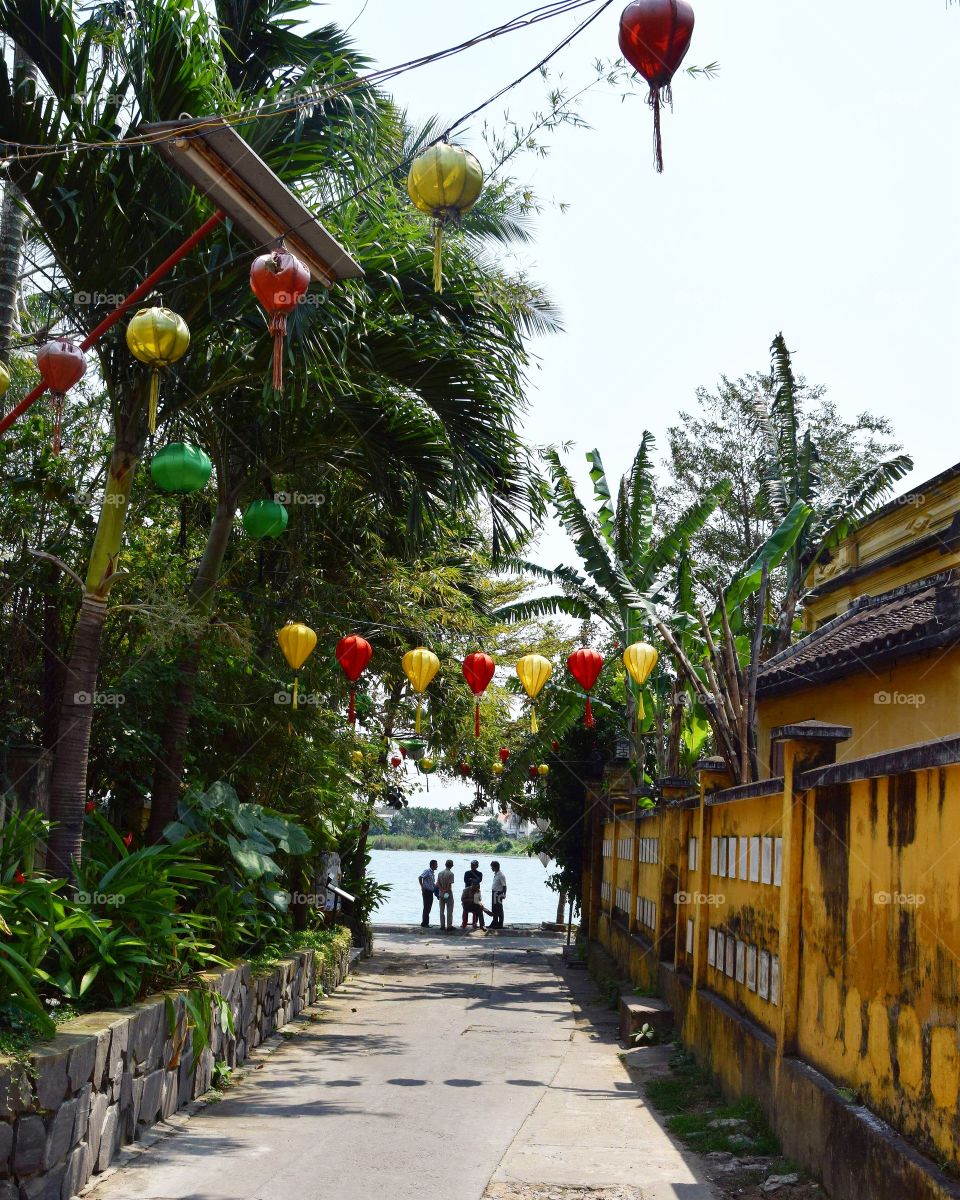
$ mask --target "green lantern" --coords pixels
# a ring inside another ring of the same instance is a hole
[[[150,470],[153,481],[160,490],[167,493],[187,495],[202,489],[210,479],[212,468],[210,459],[201,448],[181,442],[173,442],[162,448],[151,460]]]
[[[287,527],[289,516],[287,509],[277,501],[270,499],[259,499],[251,503],[244,512],[242,518],[242,525],[248,536],[255,540],[271,537],[278,537]]]
[[[415,762],[421,761],[427,753],[427,744],[425,740],[421,738],[411,737],[400,739],[399,744],[402,750],[405,751],[408,757]]]

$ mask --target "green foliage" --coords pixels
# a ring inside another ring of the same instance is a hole
[[[725,1104],[715,1078],[708,1070],[699,1066],[687,1051],[680,1047],[672,1054],[669,1074],[649,1081],[646,1085],[646,1093],[654,1107],[666,1116],[668,1129],[701,1154],[716,1151],[729,1151],[739,1155],[745,1153],[744,1147],[735,1140],[737,1136],[747,1136],[752,1144],[748,1153],[773,1156],[779,1154],[779,1144],[768,1124],[758,1101],[752,1097],[746,1097],[732,1104]],[[737,1121],[736,1125],[711,1127],[712,1121]]]

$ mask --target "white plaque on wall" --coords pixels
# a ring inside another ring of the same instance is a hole
[[[750,861],[750,872],[749,877],[751,882],[758,882],[759,878],[760,864],[759,860],[760,856],[760,840],[758,836],[751,836],[749,853]]]

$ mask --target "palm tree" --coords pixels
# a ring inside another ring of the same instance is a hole
[[[344,445],[366,463],[392,455],[394,474],[404,473],[412,520],[419,522],[436,506],[488,494],[498,537],[520,530],[531,497],[525,451],[514,429],[526,358],[520,331],[550,319],[541,297],[496,273],[466,242],[454,254],[461,280],[438,301],[428,287],[426,244],[416,221],[400,211],[392,178],[376,193],[385,158],[399,175],[404,132],[393,107],[367,88],[303,109],[292,122],[257,120],[239,129],[282,179],[298,185],[309,203],[339,205],[331,220],[363,260],[368,280],[338,292],[328,304],[296,313],[289,345],[307,371],[271,415],[288,437],[269,448],[274,465],[306,460],[312,437],[315,460],[331,459],[330,438],[316,435],[323,425],[349,429]],[[354,80],[364,64],[332,25],[303,35],[289,25],[297,0],[206,8],[177,0],[137,5],[137,21],[122,26],[102,10],[81,26],[59,3],[0,3],[0,26],[37,64],[44,105],[26,104],[0,69],[0,129],[5,140],[30,143],[109,142],[141,121],[193,113],[258,109],[289,93]],[[171,175],[151,150],[123,148],[24,159],[11,173],[27,198],[35,241],[51,252],[64,282],[54,298],[80,332],[94,321],[70,302],[70,293],[127,291],[145,256],[161,259],[201,217],[204,201]],[[97,348],[115,436],[101,512],[67,669],[54,774],[52,858],[63,872],[79,851],[92,711],[75,697],[95,692],[102,632],[110,590],[122,575],[118,568],[127,503],[145,437],[143,388],[117,333]],[[183,386],[160,412],[163,423],[184,420],[202,404],[213,410],[254,403],[267,349],[260,320],[247,295],[245,254],[237,258],[227,229],[165,285],[164,301],[188,318],[195,346],[178,379]],[[202,615],[225,554],[236,496],[250,485],[251,465],[224,472],[219,508],[191,597]],[[293,437],[297,412],[313,405],[314,421],[298,444]],[[508,216],[495,208],[485,219],[508,231]]]
[[[875,463],[855,476],[837,496],[827,496],[818,469],[821,457],[811,429],[801,430],[801,416],[797,402],[797,384],[783,333],[778,334],[771,345],[774,395],[770,405],[758,397],[755,413],[766,443],[764,470],[764,495],[770,521],[776,526],[796,504],[803,502],[810,512],[799,534],[783,560],[784,586],[770,650],[774,654],[788,647],[793,637],[796,613],[803,595],[805,581],[814,567],[825,560],[858,523],[888,497],[895,483],[914,467],[912,457],[903,454]]]

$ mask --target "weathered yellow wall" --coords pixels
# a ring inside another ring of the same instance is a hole
[[[705,855],[708,863],[708,891],[703,913],[715,938],[719,932],[724,936],[724,963],[706,967],[706,985],[772,1032],[776,1027],[776,1005],[769,991],[766,998],[760,994],[760,963],[762,953],[774,958],[779,954],[780,887],[773,882],[783,803],[782,792],[770,796],[706,807]],[[726,838],[728,852],[724,875],[719,874],[719,841],[717,871],[713,872],[713,838]],[[764,838],[769,839],[771,883],[751,880],[751,873],[762,876]],[[728,936],[734,941],[734,974],[732,978],[726,974],[726,946]],[[741,879],[740,862],[741,839],[746,839],[747,861],[747,879]],[[744,979],[738,979],[736,955],[738,942],[743,943]],[[736,837],[735,875],[731,876],[729,868],[730,837]],[[756,957],[752,988],[747,968],[751,958],[751,948]],[[751,845],[755,850],[757,870],[752,872]]]
[[[960,732],[960,647],[903,662],[888,671],[866,671],[783,696],[763,699],[758,706],[758,744],[764,763],[764,777],[769,777],[770,732],[775,727],[812,719],[852,726],[854,736],[837,746],[837,761],[846,761]],[[889,697],[885,702],[878,702],[877,697]]]
[[[820,597],[814,595],[806,604],[804,618],[806,629],[814,629],[824,621],[844,612],[858,595],[877,595],[960,565],[960,546],[944,554],[944,540],[940,539],[930,550],[919,550],[925,536],[946,533],[960,505],[960,475],[939,482],[929,481],[873,519],[869,520],[841,543],[831,560],[815,568],[806,584],[815,590],[827,582],[837,585]],[[904,561],[883,565],[883,559],[904,551]],[[864,574],[848,583],[843,578],[855,570],[866,568]],[[917,553],[908,552],[916,544]]]
[[[935,1146],[943,1156],[960,1162],[957,1113],[960,1058],[960,766],[824,788],[811,798],[804,825],[803,931],[799,1044],[801,1054],[833,1078],[861,1092],[869,1106],[907,1133]]]

